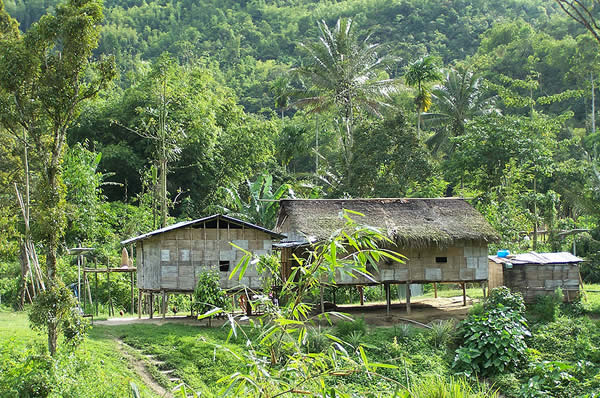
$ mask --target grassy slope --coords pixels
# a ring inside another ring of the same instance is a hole
[[[221,328],[211,328],[168,323],[163,325],[136,324],[115,326],[96,326],[90,334],[90,338],[94,340],[109,336],[120,339],[143,354],[152,355],[155,359],[165,363],[160,365],[160,369],[175,369],[172,375],[178,377],[187,384],[196,389],[203,389],[210,387],[214,392],[214,385],[219,378],[233,373],[239,369],[234,358],[224,347],[234,350],[238,349],[235,344],[224,344],[228,330]],[[158,369],[151,367],[151,373],[159,378]],[[158,381],[166,387],[170,387],[164,377]]]
[[[129,397],[129,383],[133,382],[138,385],[144,397],[155,397],[145,386],[139,377],[130,369],[130,365],[118,349],[116,341],[99,336],[95,338],[86,340],[84,344],[78,348],[74,356],[70,357],[61,357],[59,369],[61,376],[60,382],[62,390],[57,396],[90,397]],[[42,351],[45,346],[45,337],[36,333],[29,328],[26,314],[2,311],[0,315],[0,382],[2,379],[3,364],[9,363],[7,358],[21,355],[31,347],[39,347]],[[0,396],[4,396],[2,391],[0,389]]]

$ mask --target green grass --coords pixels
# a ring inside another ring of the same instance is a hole
[[[99,337],[87,339],[72,355],[66,352],[60,353],[57,357],[57,365],[56,378],[48,380],[55,386],[51,397],[129,397],[130,382],[134,382],[140,389],[143,397],[154,397],[138,376],[130,367],[130,363],[117,348],[117,343],[112,339]],[[26,359],[44,352],[46,341],[45,336],[38,334],[30,329],[28,324],[27,315],[22,312],[11,312],[1,311],[0,316],[0,397],[13,396],[14,392],[10,393],[8,389],[19,383],[28,383],[28,369],[26,363]]]
[[[600,284],[586,284],[584,285],[586,293],[584,298],[583,296],[581,301],[585,310],[591,314],[600,315]],[[589,292],[589,290],[593,291],[595,292]]]
[[[194,326],[172,323],[166,323],[161,325],[147,324],[136,324],[113,326],[95,326],[90,335],[90,339],[94,340],[108,337],[119,338],[127,344],[133,347],[145,356],[150,355],[156,360],[164,362],[160,369],[154,368],[152,374],[160,377],[158,370],[175,369],[172,375],[178,377],[189,386],[196,390],[214,390],[217,380],[241,369],[234,357],[227,349],[239,352],[241,348],[235,343],[229,344],[225,342],[229,330],[219,327]],[[161,383],[167,387],[174,387],[163,378]],[[236,342],[242,345],[245,341],[240,337]]]
[[[453,297],[462,296],[462,288],[454,288],[453,285],[438,285],[438,297],[442,297],[446,298]],[[480,287],[475,287],[471,288],[466,288],[466,295],[470,298],[475,298],[479,299],[483,298],[483,289]],[[433,298],[435,293],[431,291],[419,296],[414,297],[414,299],[425,298]]]

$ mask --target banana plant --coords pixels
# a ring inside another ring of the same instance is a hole
[[[239,189],[223,188],[226,197],[225,206],[218,206],[219,210],[228,215],[268,228],[272,228],[275,224],[279,203],[279,199],[286,198],[294,198],[294,192],[289,184],[285,183],[273,190],[273,177],[269,174],[265,173],[258,176],[256,180],[252,182],[246,179],[245,186]]]

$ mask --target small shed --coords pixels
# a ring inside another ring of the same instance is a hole
[[[242,286],[254,289],[262,289],[262,276],[258,274],[255,265],[249,265],[241,282],[236,278],[229,280],[228,275],[245,253],[230,244],[230,242],[257,255],[264,255],[272,253],[272,244],[285,236],[267,229],[226,215],[219,214],[195,220],[182,222],[135,237],[121,242],[122,246],[135,243],[136,249],[137,285],[140,297],[144,293],[155,293],[160,292],[164,295],[170,293],[193,293],[199,276],[203,271],[212,270],[220,273],[221,287],[224,289],[234,289]]]
[[[533,303],[538,296],[551,295],[558,288],[562,289],[565,300],[569,302],[579,297],[579,288],[580,282],[579,265],[583,260],[567,252],[549,253],[542,253],[531,252],[513,255],[507,257],[489,256],[490,274],[498,275],[490,283],[490,288],[506,285],[512,291],[521,293],[526,303]]]
[[[336,279],[337,285],[368,285],[382,282],[388,290],[390,284],[416,284],[444,282],[464,283],[469,282],[485,282],[488,278],[488,242],[497,240],[498,235],[481,214],[462,198],[419,199],[415,198],[386,198],[382,199],[319,199],[309,200],[287,199],[281,201],[275,230],[287,236],[278,246],[282,252],[282,278],[286,277],[295,265],[292,254],[301,255],[309,240],[316,241],[327,239],[335,230],[343,227],[345,221],[339,215],[345,209],[362,213],[365,217],[353,216],[356,222],[378,228],[394,242],[392,249],[406,256],[405,264],[388,261],[379,264],[379,271],[373,274],[374,282],[358,274],[355,278],[341,273]]]

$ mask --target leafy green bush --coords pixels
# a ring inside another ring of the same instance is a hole
[[[217,272],[202,272],[199,276],[197,285],[194,294],[194,301],[193,306],[195,311],[200,315],[204,314],[212,310],[226,307],[227,303],[225,291],[221,289],[219,275]]]
[[[14,352],[11,347],[11,342],[8,341],[0,347],[0,357],[3,363],[0,366],[0,396],[5,397],[39,397],[41,398],[49,396],[55,386],[54,362],[52,358],[45,354],[41,354],[34,349],[30,348],[22,352]]]
[[[479,303],[480,302],[473,304],[473,305],[469,310],[469,314],[472,315],[483,315],[484,311],[484,307],[483,303]]]
[[[505,288],[493,289],[490,300],[484,304],[485,311],[482,315],[472,314],[461,323],[459,330],[460,346],[456,351],[453,367],[457,372],[461,372],[469,376],[476,374],[486,376],[498,374],[520,366],[525,359],[527,346],[524,338],[530,335],[524,315],[524,305],[521,295],[513,295]]]
[[[48,325],[53,324],[57,326],[57,330],[63,333],[67,345],[74,347],[84,340],[88,327],[87,321],[82,318],[80,314],[74,297],[70,290],[64,286],[62,282],[58,281],[48,286],[46,290],[38,294],[30,309],[29,316],[31,327],[35,330],[47,332]]]
[[[366,324],[364,318],[359,318],[349,321],[340,321],[336,324],[335,331],[336,336],[343,338],[349,336],[353,332],[358,332],[366,335],[367,328],[366,330]]]
[[[563,294],[561,289],[559,288],[551,295],[538,296],[535,303],[532,308],[532,313],[539,321],[544,322],[552,322],[556,320],[560,312],[560,306],[563,301]]]
[[[484,310],[488,310],[498,308],[501,306],[504,308],[511,310],[516,311],[522,314],[525,310],[525,306],[522,295],[519,293],[512,293],[509,288],[502,286],[491,290],[489,296],[484,303]]]
[[[532,337],[529,342],[529,346],[543,354],[542,360],[557,361],[567,361],[576,362],[581,360],[593,362],[600,365],[600,323],[587,317],[583,317],[575,319],[564,317],[560,317],[554,322],[540,325],[534,329]]]
[[[520,393],[524,397],[553,397],[564,396],[568,397],[573,395],[563,395],[571,382],[577,382],[577,380],[571,373],[576,367],[566,362],[554,361],[543,361],[541,362],[534,362],[529,365],[531,375],[526,383],[522,383]]]
[[[21,272],[20,265],[16,262],[0,262],[0,304],[15,308],[20,304],[18,299],[19,295],[20,273]]]

